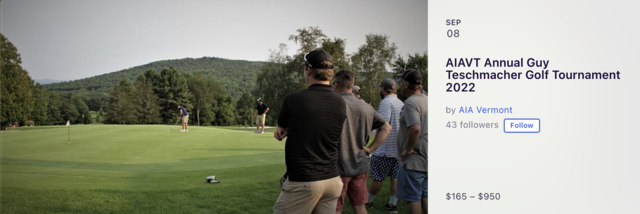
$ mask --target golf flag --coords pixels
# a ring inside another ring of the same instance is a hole
[[[70,121],[68,120],[66,124],[66,125],[68,128],[68,144],[70,144]]]

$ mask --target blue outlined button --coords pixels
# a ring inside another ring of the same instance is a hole
[[[539,133],[540,131],[540,119],[538,118],[508,118],[504,119],[504,132],[507,133]]]

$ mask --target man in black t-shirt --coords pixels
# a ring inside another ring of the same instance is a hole
[[[262,134],[264,133],[264,129],[266,114],[269,110],[268,106],[265,104],[263,102],[262,98],[258,98],[258,104],[256,107],[255,115],[256,117],[256,131],[253,133],[258,133]],[[260,130],[260,127],[262,127],[262,130]]]
[[[321,50],[316,50],[304,55],[304,77],[309,87],[305,90],[289,94],[284,101],[278,119],[278,127],[273,136],[278,140],[282,140],[287,137],[285,145],[285,163],[288,170],[282,180],[281,187],[282,191],[274,206],[274,213],[335,213],[337,200],[340,195],[343,184],[338,174],[338,144],[346,116],[346,105],[344,99],[334,92],[329,84],[333,76],[333,63],[332,58],[328,52]]]

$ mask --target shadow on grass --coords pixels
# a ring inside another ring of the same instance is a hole
[[[280,190],[278,180],[284,170],[282,165],[278,164],[267,165],[220,170],[216,170],[217,178],[221,180],[221,184],[209,184],[205,182],[208,170],[189,171],[181,173],[164,172],[160,173],[145,173],[137,174],[134,179],[127,180],[127,185],[109,185],[109,183],[121,183],[122,179],[108,179],[94,184],[94,188],[67,188],[68,185],[76,186],[75,182],[62,181],[49,185],[58,185],[58,188],[44,189],[43,188],[2,186],[2,213],[152,213],[271,213],[273,204],[277,198]],[[46,180],[42,182],[51,182]]]
[[[279,149],[275,149],[257,148],[224,148],[220,149],[216,148],[215,149],[211,149],[209,150],[220,151],[246,151],[265,152],[279,152],[284,153],[283,149],[277,148]]]
[[[279,180],[285,170],[284,164],[265,164],[265,165],[214,170],[212,169],[177,172],[168,171],[147,173],[142,172],[123,175],[113,172],[101,172],[91,176],[85,176],[81,178],[67,174],[58,176],[46,176],[36,182],[30,182],[19,184],[3,183],[1,188],[2,198],[0,202],[2,213],[185,213],[272,213],[272,208],[280,193]],[[385,182],[381,191],[376,198],[377,205],[368,213],[387,213],[382,206],[388,199],[388,182]],[[3,175],[20,176],[24,178],[37,177],[42,177],[29,172],[15,173],[3,171]],[[216,179],[221,180],[220,184],[209,184],[205,182],[208,175],[216,175]],[[398,206],[400,213],[406,213],[406,206],[404,202],[398,201]],[[348,214],[354,212],[347,200],[343,213]]]
[[[70,161],[42,160],[6,158],[1,158],[1,163],[6,170],[8,166],[27,166],[66,169],[96,170],[113,171],[153,172],[162,171],[179,171],[190,170],[213,169],[221,169],[261,165],[267,163],[273,163],[274,160],[282,160],[284,163],[283,153],[281,150],[271,149],[235,149],[216,149],[216,151],[253,151],[262,153],[248,154],[237,154],[226,156],[222,156],[202,158],[196,158],[184,159],[172,162],[150,163],[100,163],[92,162]]]

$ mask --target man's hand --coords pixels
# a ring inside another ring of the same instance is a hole
[[[364,147],[364,152],[365,150],[366,155],[369,155],[373,153],[375,151],[369,147]]]
[[[277,130],[274,133],[274,138],[280,141],[281,141],[286,137],[288,136],[288,129],[285,129],[279,126],[278,126]]]
[[[407,144],[405,145],[405,149],[402,151],[401,156],[401,160],[405,161],[405,158],[412,154],[418,153],[413,150],[413,149],[417,142],[421,133],[421,125],[414,125],[409,127],[408,131],[408,135]]]
[[[367,154],[368,155],[373,153],[376,149],[380,147],[380,146],[387,138],[392,128],[389,123],[385,123],[385,125],[384,125],[378,129],[375,135],[375,137],[373,141],[369,146],[370,147],[365,147],[364,149]]]
[[[416,154],[416,153],[413,149],[409,148],[410,149],[404,149],[401,154],[401,160],[404,161],[408,156],[412,154]]]

